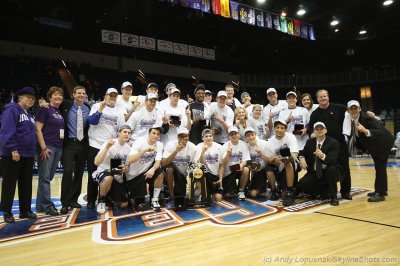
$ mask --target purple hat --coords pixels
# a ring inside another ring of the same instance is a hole
[[[16,102],[18,101],[18,97],[21,95],[28,94],[34,96],[36,99],[37,97],[36,93],[34,89],[35,88],[30,87],[23,87],[22,89],[17,91],[14,96],[14,101]]]

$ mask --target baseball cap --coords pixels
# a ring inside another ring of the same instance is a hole
[[[283,120],[277,120],[274,122],[274,126],[275,128],[277,124],[281,124],[285,126],[286,129],[287,127],[287,123]]]
[[[145,99],[148,100],[153,99],[157,99],[158,98],[157,94],[153,93],[149,93],[147,94]]]
[[[321,126],[325,128],[326,128],[325,124],[322,122],[318,122],[314,123],[313,129],[314,127],[314,130],[317,126]]]
[[[242,100],[245,96],[249,96],[250,98],[250,96],[248,92],[244,92],[241,94],[241,98]]]
[[[219,91],[217,95],[217,97],[221,97],[222,96],[227,97],[227,95],[226,91]]]
[[[267,89],[267,93],[266,91],[267,94],[271,92],[273,92],[277,93],[275,88],[271,88]]]
[[[232,126],[228,128],[228,134],[230,134],[232,132],[238,132],[238,128],[236,126]]]
[[[173,83],[168,83],[165,88],[165,89],[167,93],[174,88],[176,88],[176,85]]]
[[[178,135],[183,134],[189,135],[189,130],[186,128],[180,128],[178,131]]]
[[[148,89],[149,87],[153,87],[157,88],[157,91],[159,87],[158,86],[156,83],[149,83],[146,88]]]
[[[203,137],[208,134],[212,134],[212,130],[210,129],[204,129],[201,134],[202,136]]]
[[[121,88],[122,89],[129,86],[134,87],[131,85],[133,84],[128,81],[126,81],[122,83]]]
[[[286,94],[286,98],[290,95],[294,95],[296,98],[297,96],[296,92],[292,91],[290,91]]]
[[[172,87],[170,93],[171,94],[175,93],[176,92],[181,93],[179,89],[175,87]]]
[[[114,88],[109,88],[108,90],[107,88],[106,95],[109,95],[110,93],[114,93],[118,94],[118,91]]]
[[[205,90],[205,94],[212,94],[210,90]]]
[[[248,132],[255,132],[254,128],[252,127],[247,127],[246,129],[245,127],[244,134],[246,134]]]
[[[347,103],[347,107],[350,108],[350,107],[356,105],[354,106],[360,107],[360,106],[359,102],[355,100],[352,100]]]

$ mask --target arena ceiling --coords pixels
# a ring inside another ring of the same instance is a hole
[[[288,17],[299,19],[314,25],[317,40],[313,41],[303,39],[273,30],[249,25],[219,16],[156,0],[92,0],[84,1],[72,0],[68,1],[52,0],[5,0],[0,11],[0,28],[3,34],[2,39],[13,40],[65,48],[174,64],[188,66],[222,70],[239,74],[246,73],[293,73],[326,72],[365,68],[382,67],[399,64],[400,52],[398,45],[400,38],[399,0],[395,0],[393,4],[385,7],[382,0],[348,0],[344,1],[328,0],[268,0],[263,4],[258,4],[256,0],[243,0],[238,2],[273,13],[279,13],[285,9]],[[101,29],[107,29],[215,49],[216,60],[212,61],[136,48],[131,48],[101,43]],[[71,30],[41,25],[38,18],[50,18],[71,23]],[[306,8],[307,12],[301,18],[296,15],[300,3]],[[339,19],[338,32],[330,25],[333,15]],[[358,35],[362,26],[367,30],[367,35]]]

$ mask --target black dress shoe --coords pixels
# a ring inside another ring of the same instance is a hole
[[[368,197],[372,197],[375,193],[378,193],[374,191],[375,192],[371,192],[367,194]],[[382,195],[384,196],[388,196],[388,192],[387,191]]]
[[[70,203],[69,207],[74,208],[81,208],[82,207],[81,204],[80,204],[76,202],[72,202],[74,203]]]
[[[330,201],[330,205],[334,206],[338,206],[339,204],[339,202],[337,198],[332,198]]]
[[[369,198],[368,197],[368,202],[377,202],[384,201],[385,199],[385,197],[380,194],[376,192]]]
[[[46,212],[47,215],[55,216],[59,215],[59,213],[55,207],[53,206],[51,206]]]
[[[350,193],[346,193],[342,194],[341,198],[348,200],[352,200],[352,195],[351,197]]]
[[[4,219],[4,222],[9,223],[14,223],[15,221],[15,220],[12,213],[6,212],[4,212],[4,217],[3,215]]]
[[[90,209],[94,209],[96,205],[94,201],[89,201],[87,204],[87,208]]]
[[[68,207],[64,206],[62,206],[61,210],[60,208],[60,213],[63,214],[67,214],[68,212]]]
[[[19,214],[19,218],[23,219],[25,218],[29,219],[33,219],[37,217],[37,215],[31,211],[26,211],[28,212],[22,212]]]

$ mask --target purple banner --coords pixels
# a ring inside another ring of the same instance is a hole
[[[202,11],[208,13],[212,12],[211,11],[211,9],[210,0],[201,0],[201,4],[200,6]]]
[[[230,1],[231,17],[231,18],[235,20],[239,20],[238,3],[233,1]]]
[[[301,25],[301,32],[300,37],[303,38],[308,39],[308,26],[307,24],[302,22]]]

